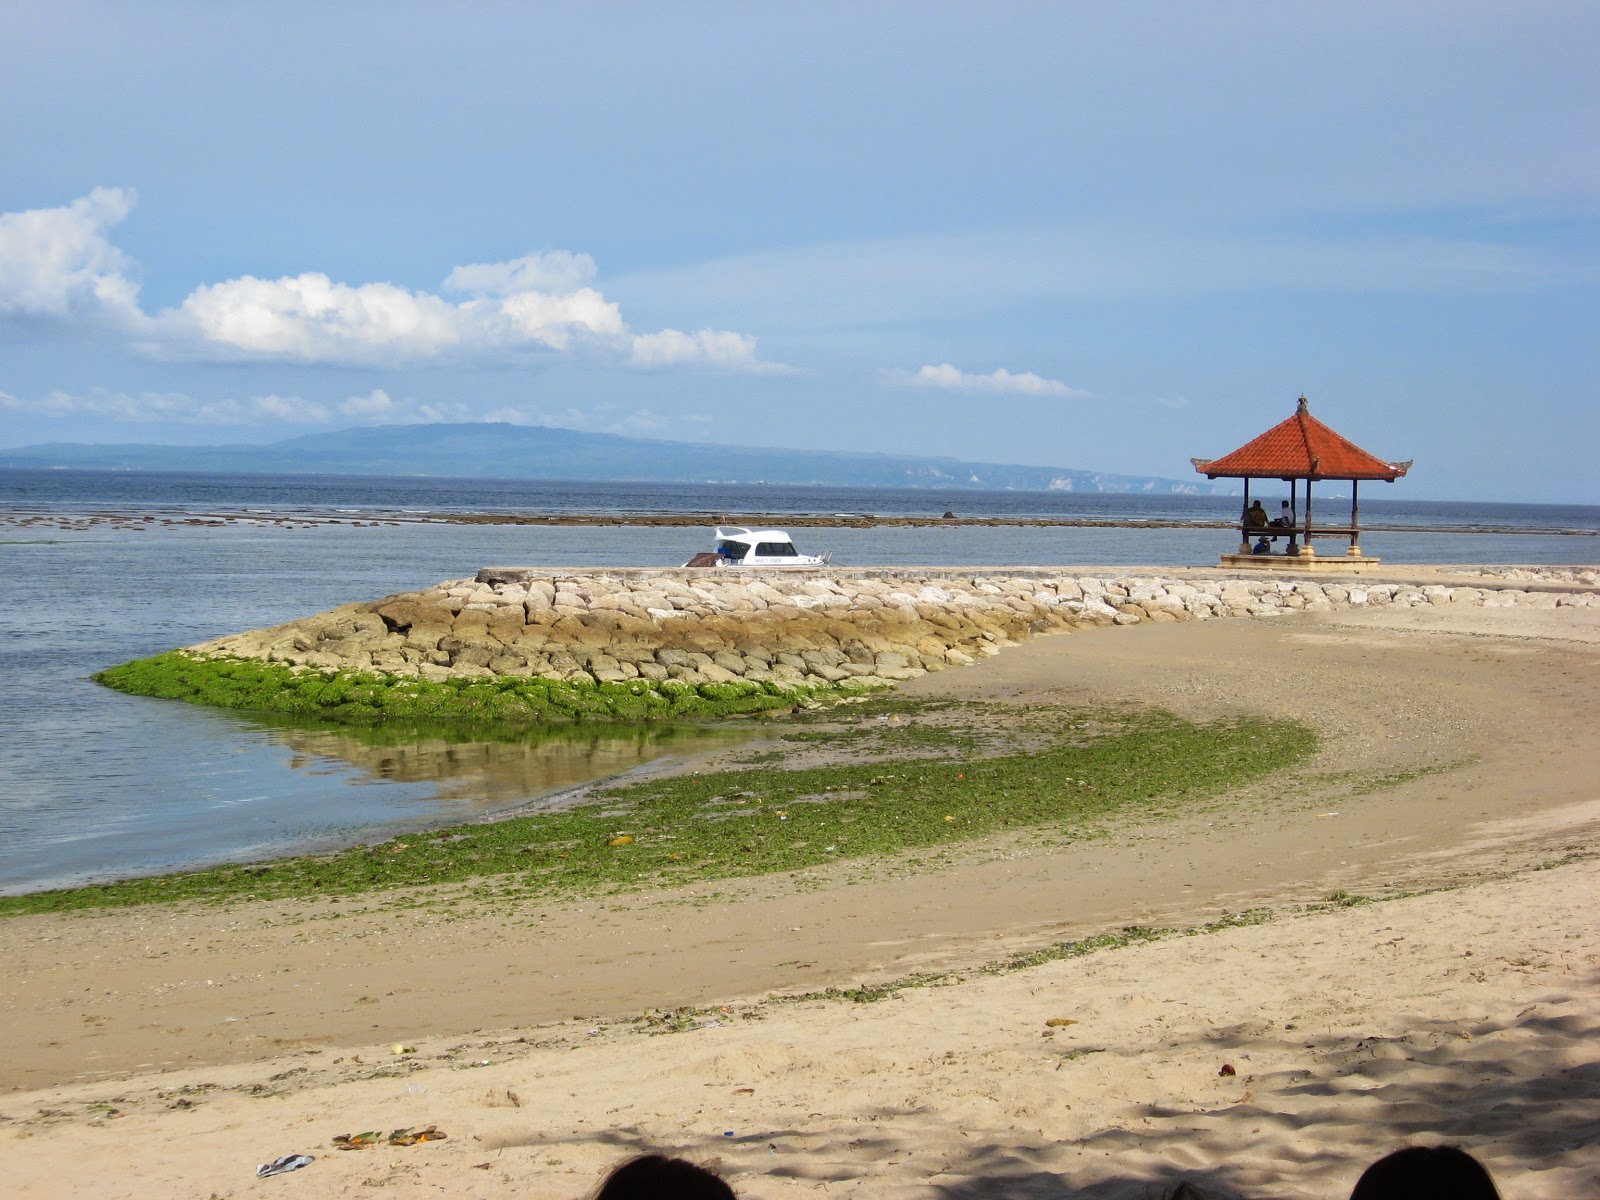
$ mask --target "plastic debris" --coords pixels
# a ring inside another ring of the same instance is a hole
[[[309,1165],[315,1161],[314,1156],[302,1154],[293,1154],[280,1157],[269,1162],[259,1164],[256,1170],[256,1175],[263,1178],[280,1174],[299,1169]]]

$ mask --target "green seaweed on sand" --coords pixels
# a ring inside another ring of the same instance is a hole
[[[1024,831],[1039,836],[1082,833],[1113,817],[1159,817],[1299,763],[1316,750],[1316,734],[1297,723],[1278,720],[1191,722],[1160,710],[1109,713],[1057,710],[1056,737],[1042,744],[976,758],[956,749],[934,757],[847,761],[800,769],[729,770],[608,786],[579,807],[415,834],[335,853],[0,898],[0,915],[195,900],[221,901],[352,896],[445,884],[459,885],[456,895],[496,904],[570,896],[591,896],[791,871],[848,861],[882,863],[896,855]]]
[[[96,682],[122,692],[231,709],[308,715],[348,722],[400,719],[486,723],[545,721],[629,721],[708,719],[785,710],[804,703],[825,702],[865,690],[859,685],[820,686],[748,681],[689,683],[676,680],[603,682],[489,675],[436,681],[379,672],[340,672],[224,656],[204,656],[178,650],[108,668],[92,676]]]

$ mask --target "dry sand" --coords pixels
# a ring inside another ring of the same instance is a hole
[[[1061,702],[1153,702],[1188,714],[1271,711],[1320,728],[1326,745],[1312,769],[1186,816],[1063,845],[1025,836],[895,864],[469,917],[286,905],[18,919],[0,923],[0,1010],[11,1031],[0,1076],[6,1194],[21,1197],[581,1196],[620,1157],[646,1147],[717,1161],[741,1195],[1149,1197],[1185,1177],[1222,1196],[1344,1197],[1364,1164],[1401,1143],[1455,1141],[1486,1160],[1509,1200],[1600,1194],[1600,879],[1596,707],[1600,694],[1600,614],[1593,610],[1381,610],[1064,634],[907,685],[909,691]],[[994,974],[975,969],[1007,954],[1134,924],[1189,927],[1264,906],[1275,919]],[[768,995],[945,971],[946,976],[879,1002],[763,1002]],[[434,1124],[450,1135],[442,1142],[338,1152],[333,1135]],[[258,1181],[255,1164],[294,1151],[317,1156],[309,1168]],[[703,1009],[666,1035],[636,1017],[687,1004]],[[1321,903],[1341,891],[1383,901],[1345,908]]]

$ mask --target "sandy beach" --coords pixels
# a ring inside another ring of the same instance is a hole
[[[651,1147],[718,1164],[740,1195],[1150,1197],[1186,1178],[1223,1197],[1344,1197],[1365,1163],[1403,1143],[1454,1141],[1486,1161],[1509,1200],[1600,1192],[1600,729],[1600,614],[1594,609],[1450,608],[1302,613],[1275,619],[1149,625],[1042,638],[974,666],[909,681],[905,692],[1057,704],[1149,703],[1193,717],[1252,712],[1297,718],[1320,731],[1324,747],[1310,766],[1183,815],[1066,843],[1022,834],[932,855],[661,893],[463,915],[371,904],[154,908],[0,922],[0,1011],[12,1031],[0,1067],[0,1136],[7,1148],[7,1193],[18,1197],[353,1196],[579,1197],[620,1157]],[[1018,954],[1136,926],[1184,931],[1027,967],[986,969]],[[339,1151],[335,1135],[435,1125],[446,1140]],[[782,997],[912,978],[874,1003]],[[257,1180],[256,1164],[293,1152],[316,1156],[303,1170]]]

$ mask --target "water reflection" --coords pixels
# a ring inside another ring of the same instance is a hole
[[[657,724],[643,725],[563,724],[540,726],[475,726],[396,722],[338,725],[293,716],[252,715],[246,719],[271,741],[291,751],[286,764],[294,771],[317,775],[340,774],[348,785],[391,783],[432,784],[437,819],[477,816],[519,806],[549,794],[611,776],[667,757],[683,757],[723,748],[751,739],[750,725]]]
[[[547,800],[568,789],[669,758],[686,757],[739,744],[758,734],[752,723],[482,727],[425,723],[333,724],[296,716],[215,711],[174,701],[125,696],[87,685],[74,734],[61,742],[79,756],[71,763],[23,755],[16,764],[27,769],[9,778],[0,752],[0,812],[9,834],[0,847],[0,895],[231,862],[245,862],[326,850],[475,819]],[[101,736],[139,747],[137,767],[102,751]],[[161,731],[148,745],[118,732],[127,727]]]

